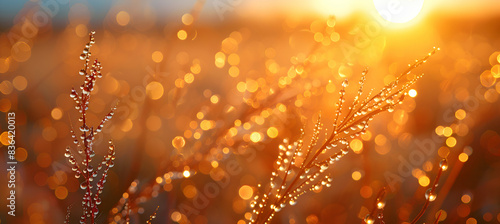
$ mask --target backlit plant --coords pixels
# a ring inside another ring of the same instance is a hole
[[[392,82],[385,86],[376,94],[372,96],[371,92],[364,98],[363,89],[367,70],[363,71],[359,84],[359,88],[353,102],[348,108],[344,108],[346,101],[346,88],[349,84],[347,79],[343,80],[336,107],[336,111],[333,115],[333,123],[330,130],[324,127],[320,113],[314,126],[310,141],[306,144],[304,138],[305,133],[303,129],[299,139],[294,142],[284,139],[283,144],[279,146],[279,155],[275,164],[277,168],[273,171],[268,185],[264,187],[265,193],[255,197],[251,205],[253,209],[253,217],[250,223],[268,223],[273,219],[274,215],[288,204],[295,205],[299,197],[308,192],[331,186],[332,178],[326,172],[330,166],[343,157],[349,152],[349,141],[364,133],[368,127],[368,123],[377,115],[385,111],[393,112],[395,106],[403,102],[408,90],[422,75],[412,75],[411,71],[426,62],[438,49],[434,48],[425,58],[418,60]]]
[[[110,139],[108,151],[96,168],[91,163],[96,154],[94,150],[95,136],[102,131],[105,122],[111,119],[114,113],[114,108],[105,116],[96,128],[88,125],[87,112],[91,96],[97,79],[102,77],[101,72],[102,68],[100,62],[96,59],[90,64],[91,53],[90,49],[95,43],[94,34],[93,30],[89,35],[89,41],[86,45],[82,53],[79,58],[84,61],[84,66],[79,72],[80,75],[85,77],[84,83],[80,86],[80,92],[72,88],[70,96],[76,104],[75,108],[80,115],[78,120],[81,124],[78,128],[80,133],[76,133],[72,127],[71,133],[78,155],[83,157],[80,162],[72,151],[70,147],[66,147],[65,157],[67,157],[74,173],[75,178],[84,180],[80,183],[80,188],[85,191],[82,201],[83,213],[80,219],[80,223],[95,223],[96,217],[99,213],[98,205],[102,203],[101,196],[107,175],[109,169],[114,166],[115,154],[115,147]],[[69,215],[66,215],[66,223],[69,223]]]

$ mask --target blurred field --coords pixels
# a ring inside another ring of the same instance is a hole
[[[16,112],[17,206],[15,218],[8,216],[5,205],[0,210],[0,223],[63,223],[67,206],[73,204],[72,221],[76,222],[80,212],[81,192],[64,156],[66,146],[71,145],[70,124],[75,125],[78,115],[69,96],[71,87],[78,87],[84,80],[78,73],[83,63],[78,59],[92,29],[96,31],[96,43],[92,56],[99,59],[103,66],[103,78],[99,80],[90,105],[89,122],[95,124],[116,104],[118,109],[95,148],[98,155],[106,154],[106,139],[113,139],[117,152],[116,165],[110,170],[97,223],[108,223],[108,213],[118,202],[132,182],[137,179],[139,192],[160,178],[160,188],[140,203],[132,223],[144,223],[159,205],[158,215],[152,223],[231,223],[248,221],[250,213],[248,193],[255,196],[258,184],[267,182],[282,138],[296,138],[303,124],[310,130],[319,110],[324,114],[332,113],[341,81],[347,77],[355,87],[362,70],[369,67],[366,89],[378,89],[391,81],[413,61],[424,56],[435,47],[442,49],[416,72],[426,74],[413,88],[413,95],[391,113],[384,113],[375,119],[355,150],[331,169],[333,180],[332,187],[303,197],[296,206],[285,207],[276,217],[274,223],[360,223],[371,208],[377,191],[388,184],[387,173],[398,174],[402,159],[411,160],[411,152],[426,144],[433,150],[420,165],[412,167],[411,174],[401,179],[389,194],[384,215],[386,223],[399,223],[413,219],[425,200],[424,193],[436,174],[436,165],[441,158],[448,158],[450,168],[442,178],[438,197],[420,222],[432,222],[440,209],[442,223],[500,223],[500,125],[498,97],[500,93],[500,16],[497,5],[476,7],[443,10],[429,9],[414,21],[401,25],[385,24],[371,14],[367,5],[337,18],[308,8],[302,12],[296,7],[280,7],[283,2],[233,5],[221,18],[211,1],[172,3],[112,2],[105,6],[84,1],[61,4],[56,14],[43,26],[35,26],[37,33],[29,32],[24,18],[34,18],[41,9],[36,1],[20,5],[2,2],[0,6],[16,11],[16,17],[3,17],[0,26],[0,112]],[[179,213],[180,205],[192,202],[207,183],[216,181],[213,173],[227,166],[230,161],[237,161],[242,170],[231,178],[199,213],[188,217]],[[166,172],[181,173],[187,170],[193,174],[188,178],[171,178],[170,183],[161,178]],[[2,149],[7,147],[6,118],[0,121]],[[222,130],[239,127],[239,134],[226,138]],[[2,180],[0,194],[3,199],[8,197],[7,181]],[[249,160],[245,153],[246,148],[256,149],[255,159]],[[280,90],[278,97],[272,98],[267,89]],[[6,169],[7,157],[0,156],[2,170]]]

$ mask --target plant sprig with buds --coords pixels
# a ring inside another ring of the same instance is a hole
[[[80,188],[85,191],[82,201],[83,213],[80,219],[80,223],[95,223],[95,219],[99,212],[98,205],[102,203],[100,196],[103,190],[104,183],[106,182],[107,173],[110,168],[114,166],[115,152],[115,148],[111,140],[109,142],[109,150],[102,160],[96,168],[91,164],[92,160],[95,155],[94,147],[95,137],[102,129],[105,123],[112,118],[114,112],[114,108],[103,118],[97,128],[91,127],[87,124],[87,112],[92,92],[94,88],[97,79],[102,77],[101,72],[102,68],[100,62],[96,59],[90,66],[90,61],[91,53],[90,49],[95,42],[94,37],[95,32],[93,30],[89,35],[89,40],[79,58],[84,61],[84,67],[78,73],[85,77],[84,83],[80,86],[81,93],[72,88],[70,95],[76,105],[75,107],[80,114],[79,121],[81,124],[79,127],[80,134],[77,134],[72,127],[71,132],[73,141],[77,149],[77,153],[83,156],[82,161],[78,162],[70,147],[66,147],[65,157],[67,157],[71,165],[77,179],[83,178],[83,182],[80,184]],[[101,172],[101,177],[98,178],[99,172]]]
[[[293,205],[297,202],[298,197],[310,191],[331,186],[332,178],[325,172],[330,166],[343,157],[349,152],[349,141],[363,134],[368,127],[368,123],[378,114],[385,111],[393,112],[395,106],[403,102],[408,90],[422,75],[415,75],[409,78],[411,71],[426,62],[438,49],[434,48],[428,55],[409,66],[407,70],[373,96],[369,93],[365,100],[362,100],[364,83],[366,79],[367,70],[363,71],[358,90],[351,105],[344,110],[346,100],[345,96],[348,83],[347,79],[343,81],[335,111],[331,131],[326,129],[321,120],[321,113],[318,117],[313,130],[311,139],[308,144],[304,144],[305,131],[301,130],[301,137],[291,144],[287,138],[279,148],[279,154],[276,163],[277,170],[273,171],[268,185],[261,196],[257,195],[252,202],[253,216],[250,223],[268,223],[273,219],[274,215],[288,204]]]

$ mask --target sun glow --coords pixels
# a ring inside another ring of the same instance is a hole
[[[343,18],[351,15],[354,11],[359,10],[364,10],[359,7],[363,7],[367,5],[366,4],[362,5],[357,5],[357,6],[353,3],[349,1],[336,1],[324,0],[320,0],[318,1],[313,1],[315,5],[314,4],[315,9],[322,13],[326,15],[333,15],[338,18]]]
[[[416,17],[421,11],[423,6],[424,0],[372,0],[378,13],[386,20],[395,23],[405,23],[410,21]]]

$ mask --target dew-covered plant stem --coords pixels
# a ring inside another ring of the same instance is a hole
[[[426,200],[425,203],[420,211],[410,224],[415,224],[422,217],[430,203],[431,202],[435,200],[437,196],[436,191],[440,178],[443,172],[447,170],[448,166],[446,159],[442,159],[439,165],[439,169],[437,175],[431,188],[430,188],[425,192],[425,196]]]
[[[82,201],[83,214],[80,219],[80,223],[95,223],[95,219],[99,212],[98,206],[101,202],[100,194],[102,193],[104,184],[106,180],[108,170],[114,166],[115,152],[114,146],[111,140],[109,142],[109,150],[95,170],[91,162],[96,153],[93,148],[96,135],[101,132],[105,122],[111,119],[114,113],[114,108],[105,116],[96,128],[88,125],[87,116],[87,112],[94,87],[97,79],[102,77],[101,72],[102,67],[99,61],[95,59],[90,66],[91,48],[95,43],[94,34],[96,33],[92,31],[89,35],[89,42],[86,44],[82,54],[80,55],[80,59],[84,61],[84,66],[79,72],[80,75],[85,77],[84,82],[80,87],[80,91],[76,91],[73,87],[71,90],[70,96],[76,104],[75,108],[80,115],[78,120],[80,124],[79,129],[80,133],[78,137],[72,126],[71,130],[71,134],[78,153],[83,157],[83,161],[77,161],[70,147],[66,147],[65,157],[67,157],[71,165],[77,179],[83,178],[83,182],[80,184],[80,188],[85,191]],[[97,179],[100,171],[101,177]]]
[[[324,128],[320,113],[312,131],[312,136],[308,143],[304,143],[305,130],[301,130],[301,135],[298,140],[292,143],[286,138],[280,146],[278,158],[275,164],[277,168],[272,174],[268,186],[264,186],[264,193],[255,197],[251,204],[253,211],[253,216],[250,223],[268,223],[273,219],[274,215],[288,204],[294,205],[299,197],[308,192],[331,186],[332,178],[325,172],[330,166],[343,157],[349,152],[349,141],[363,134],[368,127],[368,123],[378,114],[387,111],[392,112],[395,106],[403,102],[408,90],[422,75],[416,75],[410,76],[412,71],[427,61],[426,60],[438,50],[436,48],[425,57],[409,65],[408,69],[399,76],[392,82],[385,86],[376,94],[372,96],[372,90],[362,101],[364,84],[366,79],[367,70],[363,71],[359,84],[359,88],[349,108],[344,108],[346,103],[346,89],[349,85],[347,79],[342,82],[338,100],[336,104],[336,110],[333,115],[333,123],[330,129]]]

